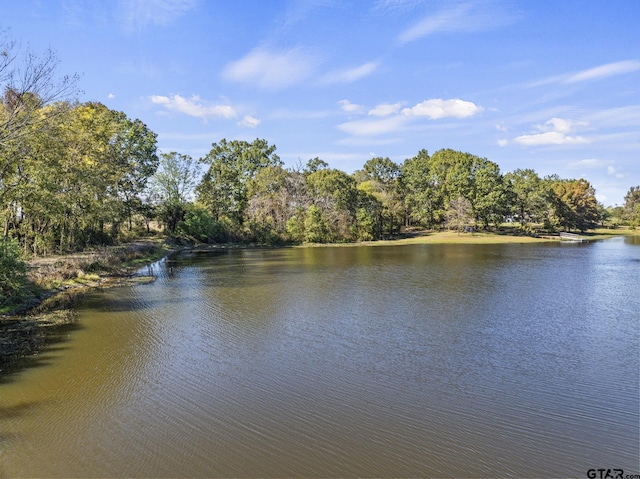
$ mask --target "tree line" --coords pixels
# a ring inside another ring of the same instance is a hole
[[[366,161],[361,169],[349,174],[331,167],[320,158],[312,158],[305,164],[286,168],[276,153],[276,147],[262,138],[251,142],[223,140],[213,144],[210,152],[196,163],[206,169],[196,182],[196,164],[191,158],[175,153],[161,154],[160,175],[166,176],[167,171],[181,172],[181,178],[190,178],[196,195],[193,201],[175,194],[166,196],[158,205],[163,223],[170,232],[191,236],[200,242],[247,241],[265,243],[313,243],[367,241],[390,237],[407,228],[475,227],[485,229],[495,228],[507,221],[513,221],[524,233],[533,234],[536,228],[548,231],[585,231],[611,219],[614,212],[597,203],[594,188],[585,179],[563,179],[555,175],[540,177],[533,169],[520,169],[504,174],[496,163],[472,154],[444,148],[431,155],[425,150],[399,164],[379,156]],[[623,221],[633,225],[638,224],[639,188],[630,188],[621,216]]]
[[[54,54],[20,56],[12,42],[0,31],[0,231],[0,294],[6,295],[22,281],[25,271],[20,258],[24,255],[48,255],[81,250],[90,246],[112,244],[150,231],[158,223],[167,234],[200,242],[249,242],[269,244],[369,241],[395,236],[404,228],[491,228],[512,220],[527,234],[537,229],[586,231],[600,223],[640,225],[640,186],[630,188],[623,207],[605,208],[597,203],[594,188],[585,179],[563,179],[555,175],[540,177],[533,169],[520,169],[503,174],[495,162],[464,152],[444,148],[430,155],[426,149],[398,164],[383,156],[369,159],[353,175],[331,167],[319,157],[287,168],[276,153],[276,146],[260,138],[252,142],[223,139],[213,144],[208,154],[197,160],[178,152],[158,153],[157,135],[142,122],[96,102],[77,102],[76,77],[57,76]]]

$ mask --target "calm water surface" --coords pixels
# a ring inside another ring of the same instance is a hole
[[[156,264],[156,283],[101,291],[81,304],[79,327],[68,331],[64,340],[41,352],[37,365],[5,378],[0,384],[0,477],[303,477],[387,476],[454,477],[585,477],[589,468],[618,468],[639,475],[640,243],[622,238],[587,244],[503,245],[432,245],[232,251]]]

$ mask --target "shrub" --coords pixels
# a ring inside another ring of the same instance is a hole
[[[198,206],[194,206],[190,210],[186,212],[184,220],[178,223],[177,228],[178,233],[192,238],[199,242],[208,243],[224,242],[228,241],[228,233],[227,229],[223,223],[214,220],[207,210]]]
[[[24,299],[29,294],[27,276],[26,278],[27,265],[22,256],[20,246],[16,241],[6,238],[0,238],[0,306],[5,306]]]

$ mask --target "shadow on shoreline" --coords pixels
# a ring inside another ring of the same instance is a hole
[[[81,328],[73,312],[65,309],[39,318],[33,317],[0,320],[0,385],[13,381],[19,373],[27,369],[45,366],[51,363],[52,359],[51,353],[65,349],[64,343],[68,340],[70,333]]]

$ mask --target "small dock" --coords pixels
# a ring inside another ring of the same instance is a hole
[[[585,243],[589,241],[588,239],[584,237],[577,234],[571,233],[562,232],[558,235],[546,235],[538,236],[543,239],[561,241],[565,241]]]
[[[578,242],[582,243],[589,242],[587,241],[589,240],[584,237],[577,234],[571,233],[561,232],[559,235],[561,240],[566,241]]]

